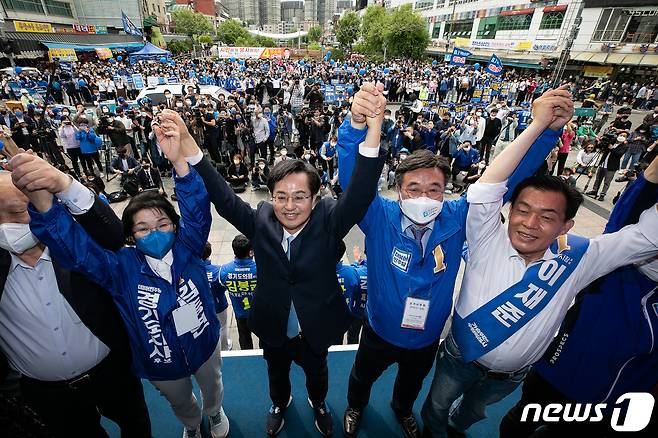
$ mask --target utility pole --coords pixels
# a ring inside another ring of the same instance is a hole
[[[584,1],[581,1],[578,8],[575,19],[567,37],[563,48],[556,64],[550,81],[554,89],[559,85],[570,58],[570,52],[574,42],[579,32],[582,21],[582,13],[585,5]],[[567,24],[562,24],[568,26],[570,21],[565,20]]]

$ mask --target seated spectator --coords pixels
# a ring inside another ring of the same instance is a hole
[[[136,159],[127,155],[127,148],[123,146],[117,149],[118,156],[112,160],[110,167],[110,172],[119,175],[121,184],[125,183],[129,176],[134,174],[139,169],[140,165]]]
[[[244,189],[249,181],[249,174],[247,166],[243,162],[241,154],[235,154],[233,159],[233,163],[228,167],[226,180],[235,191],[236,188],[244,190]]]
[[[141,166],[136,172],[137,181],[139,186],[139,191],[153,190],[157,190],[161,195],[166,196],[166,194],[163,183],[158,170],[152,166],[150,160],[147,158],[142,158],[141,162]]]
[[[252,190],[267,189],[267,182],[269,175],[270,170],[265,159],[259,158],[256,165],[253,169],[251,178],[252,186]]]

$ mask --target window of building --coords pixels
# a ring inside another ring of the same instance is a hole
[[[497,15],[493,17],[488,17],[480,19],[480,20],[477,32],[477,39],[494,39],[496,35],[496,30],[498,18]]]
[[[418,10],[431,9],[434,5],[434,0],[416,0],[415,3],[415,9]]]
[[[440,23],[435,23],[434,27],[432,31],[432,36],[430,36],[434,39],[436,39],[440,38],[441,27]]]
[[[43,6],[42,5],[41,0],[2,0],[3,5],[6,9],[15,11],[32,12],[40,14],[44,14]]]
[[[451,22],[446,22],[445,27],[445,33],[444,31],[445,38],[470,38],[473,26],[473,20],[471,19],[469,20],[463,20]]]
[[[653,43],[656,39],[658,34],[658,14],[650,15],[634,15],[630,18],[623,40],[628,43],[645,44]]]
[[[52,15],[61,16],[73,17],[72,9],[69,3],[59,1],[51,0],[45,0],[45,3],[48,14]]]
[[[621,9],[605,8],[600,17],[591,41],[600,42],[620,42],[631,17]]]
[[[519,30],[528,30],[531,24],[533,13],[528,14],[508,15],[501,15],[498,20],[497,29],[498,31]]]
[[[539,29],[542,30],[560,29],[564,20],[565,15],[565,11],[553,11],[551,12],[544,12],[541,20]]]

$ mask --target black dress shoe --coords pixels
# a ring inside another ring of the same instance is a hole
[[[266,431],[267,435],[271,436],[275,436],[282,430],[285,423],[284,416],[285,411],[290,404],[292,400],[292,396],[291,395],[285,407],[280,407],[272,405],[268,412],[266,423]]]
[[[399,412],[393,407],[393,403],[391,403],[391,407],[395,413],[396,417],[400,424],[405,438],[421,438],[421,433],[413,413],[403,414]]]
[[[348,406],[344,414],[343,422],[344,436],[348,438],[356,437],[360,424],[362,416],[362,412],[352,408]]]

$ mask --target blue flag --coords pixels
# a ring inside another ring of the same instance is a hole
[[[503,65],[501,60],[494,54],[492,54],[492,55],[487,66],[485,70],[486,72],[494,75],[497,76],[501,75],[503,70]]]
[[[140,31],[123,11],[121,11],[122,17],[123,29],[127,34],[135,36],[143,36],[142,32]]]
[[[466,61],[466,58],[471,55],[471,52],[462,49],[456,48],[454,48],[453,51],[450,62],[450,65],[465,65]]]

